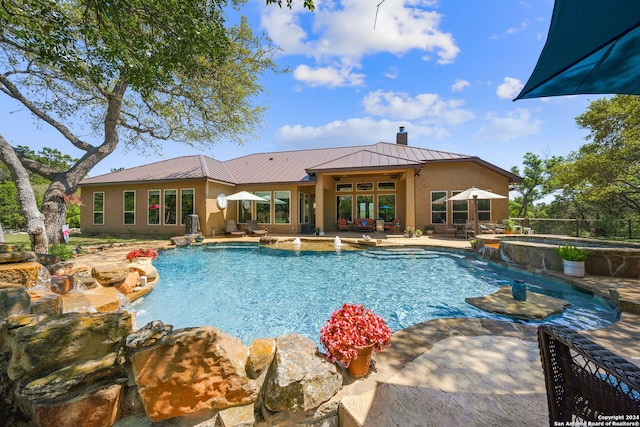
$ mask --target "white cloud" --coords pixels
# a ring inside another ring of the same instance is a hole
[[[532,117],[528,109],[521,108],[502,116],[492,113],[488,113],[486,117],[487,124],[481,127],[479,131],[473,137],[479,140],[499,141],[506,142],[518,138],[533,135],[539,133],[543,122]]]
[[[363,85],[365,75],[352,73],[351,69],[345,68],[341,69],[337,69],[333,67],[323,67],[313,69],[306,65],[300,65],[294,70],[293,74],[294,78],[311,86],[326,86],[330,87],[347,86],[359,86]]]
[[[442,15],[426,8],[434,6],[434,2],[426,0],[387,0],[380,5],[376,21],[376,3],[359,0],[342,0],[338,2],[318,2],[315,12],[311,13],[299,7],[289,10],[270,7],[262,7],[261,23],[273,41],[283,49],[282,55],[306,55],[315,59],[319,68],[326,63],[343,64],[339,67],[358,66],[363,57],[380,53],[389,53],[400,56],[414,50],[424,51],[423,60],[436,59],[439,64],[446,64],[452,62],[460,52],[451,33],[444,32],[439,28]]]
[[[505,77],[503,83],[498,86],[496,90],[496,95],[501,99],[507,99],[511,100],[515,98],[524,86],[522,82],[518,79],[509,77]]]
[[[449,136],[448,132],[440,127],[426,126],[405,121],[378,120],[368,117],[363,118],[353,118],[345,120],[335,121],[319,126],[286,125],[280,128],[276,135],[276,142],[283,147],[293,147],[297,149],[337,147],[359,145],[368,145],[378,142],[387,142],[394,143],[399,126],[405,126],[409,134],[409,146],[420,139],[441,140]]]
[[[470,83],[468,81],[460,79],[457,79],[452,86],[451,89],[452,92],[457,92],[461,91],[466,87],[470,87]]]
[[[387,78],[391,79],[395,79],[399,77],[399,70],[397,67],[391,66],[384,72],[384,76]]]
[[[370,93],[362,100],[367,114],[396,119],[413,120],[417,119],[426,121],[430,123],[436,123],[440,126],[461,124],[474,118],[473,112],[462,108],[464,102],[460,100],[442,100],[437,94],[420,94],[414,97],[402,92],[386,92],[380,90]]]

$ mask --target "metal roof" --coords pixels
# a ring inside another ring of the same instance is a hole
[[[179,157],[94,177],[83,180],[80,185],[127,183],[143,181],[158,181],[196,179],[207,179],[234,184],[283,183],[309,181],[310,175],[320,172],[353,170],[415,168],[430,162],[442,162],[473,161],[481,164],[516,181],[520,178],[510,172],[472,156],[390,143],[380,142],[373,145],[301,150],[251,154],[223,162],[201,155]]]

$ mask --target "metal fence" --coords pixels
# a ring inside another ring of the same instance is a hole
[[[566,219],[533,218],[510,218],[515,221],[522,227],[531,228],[535,234],[546,234],[565,235],[579,237],[605,238],[612,239],[640,239],[640,220],[633,220],[629,219],[617,220]]]

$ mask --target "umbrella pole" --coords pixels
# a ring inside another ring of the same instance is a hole
[[[476,239],[477,237],[480,233],[479,234],[480,229],[479,225],[478,204],[478,199],[477,195],[473,195],[474,207],[474,229]]]

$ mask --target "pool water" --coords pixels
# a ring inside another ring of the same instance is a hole
[[[362,304],[384,318],[391,329],[395,331],[430,319],[458,317],[516,320],[482,311],[465,302],[465,297],[482,296],[493,293],[500,287],[522,279],[527,285],[528,290],[567,300],[572,304],[564,313],[544,320],[550,323],[561,323],[577,329],[592,329],[606,327],[617,320],[619,312],[604,299],[581,292],[560,281],[490,265],[474,257],[455,252],[417,248],[316,252],[282,250],[251,244],[237,244],[177,248],[161,252],[154,264],[160,275],[160,281],[153,292],[134,304],[137,328],[157,319],[178,328],[211,325],[240,338],[247,346],[254,338],[278,336],[289,333],[300,333],[318,343],[320,329],[332,312],[348,302]]]

